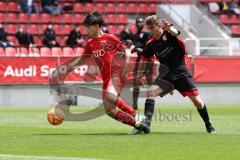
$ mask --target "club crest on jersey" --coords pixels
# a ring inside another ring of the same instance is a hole
[[[104,55],[105,55],[105,53],[104,49],[102,49],[98,50],[92,51],[92,56],[95,57],[100,57]]]
[[[104,49],[104,50],[109,51],[115,50],[116,49],[116,45],[112,42],[108,41],[103,41],[102,40],[101,45]]]

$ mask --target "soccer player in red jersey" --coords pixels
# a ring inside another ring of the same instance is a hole
[[[83,56],[79,57],[75,63],[70,68],[80,65],[88,58],[93,58],[101,70],[101,73],[103,81],[102,94],[103,102],[105,109],[106,113],[111,117],[117,120],[134,127],[147,133],[149,132],[149,127],[141,122],[137,122],[134,118],[136,111],[119,96],[129,72],[130,58],[131,51],[125,47],[121,41],[115,36],[111,34],[103,33],[101,27],[105,21],[99,12],[94,12],[92,13],[88,13],[84,19],[83,23],[88,34],[91,38],[87,42]],[[118,52],[124,52],[125,60],[124,64],[120,64],[120,61],[117,60]]]

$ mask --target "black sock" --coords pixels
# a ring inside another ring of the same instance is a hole
[[[148,122],[149,120],[149,126],[152,119],[154,112],[155,100],[151,99],[146,99],[145,106],[144,114],[147,118]]]
[[[134,87],[133,92],[133,107],[136,111],[138,108],[138,99],[140,90],[139,87]]]
[[[206,124],[210,124],[209,117],[206,105],[204,103],[204,107],[201,109],[197,109],[201,117],[205,123]]]

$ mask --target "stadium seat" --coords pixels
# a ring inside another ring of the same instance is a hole
[[[62,34],[61,25],[53,25],[53,28],[55,32],[57,35],[61,35]]]
[[[16,2],[7,2],[7,10],[10,12],[19,12],[18,5]]]
[[[54,47],[50,50],[52,50],[52,56],[56,56],[55,57],[59,56],[63,56],[63,53],[61,48],[59,47]]]
[[[82,26],[80,26],[80,31],[82,35],[86,35],[87,33],[84,27]]]
[[[119,14],[118,17],[118,23],[121,24],[127,24],[128,20],[128,18],[126,14]]]
[[[5,12],[6,8],[6,6],[5,2],[0,2],[0,12]]]
[[[39,35],[35,36],[34,37],[34,41],[36,46],[42,46],[42,41],[40,37],[39,39]]]
[[[24,47],[18,47],[17,50],[17,56],[26,57],[27,57],[29,53],[28,54],[28,49]]]
[[[5,21],[5,14],[4,13],[0,13],[0,23],[5,23],[6,19]]]
[[[34,35],[36,35],[40,34],[39,26],[34,24],[32,25],[30,25],[30,33]]]
[[[83,54],[84,52],[84,48],[80,47],[78,47],[74,49],[75,56],[79,56]]]
[[[106,19],[106,22],[112,24],[116,24],[116,15],[114,14],[108,14],[105,19]]]
[[[17,56],[17,52],[15,48],[13,47],[7,47],[6,49],[5,47],[5,52],[6,56]]]
[[[51,18],[51,22],[54,23],[61,23],[61,16],[59,15],[57,16],[52,16]]]
[[[147,4],[143,3],[140,3],[138,7],[138,13],[148,13],[148,8]]]
[[[7,14],[7,19],[6,19],[8,23],[17,23],[17,21],[18,19],[16,14],[14,13],[11,13]]]
[[[157,9],[157,5],[152,3],[153,4],[149,4],[149,12],[152,13],[156,13]]]
[[[240,36],[240,25],[234,25],[231,27],[232,35],[235,36]]]
[[[122,30],[123,31],[126,27],[125,25],[119,25],[117,30],[117,34],[120,34]]]
[[[128,9],[127,12],[130,13],[137,13],[137,5],[133,3],[129,3],[127,9]]]
[[[68,23],[72,23],[73,21],[73,17],[72,19],[73,15],[71,14],[65,14],[62,16],[62,20],[63,24]]]
[[[41,23],[47,23],[51,21],[51,17],[50,14],[44,13],[42,13],[41,16]]]
[[[116,8],[117,6],[113,3],[108,3],[106,7],[106,12],[109,13],[115,13],[116,12]]]
[[[50,48],[46,47],[42,47],[40,50],[40,53],[42,57],[51,57],[52,55]]]
[[[37,14],[30,14],[30,23],[39,23],[40,21],[40,16]]]
[[[133,33],[136,33],[136,29],[137,31],[135,24],[131,24],[130,23],[129,28]]]
[[[71,47],[64,47],[63,50],[63,56],[68,57],[75,56],[74,51]]]
[[[119,3],[117,7],[117,12],[120,13],[126,13],[127,12],[127,8],[126,4],[122,3]]]
[[[18,13],[18,23],[28,23],[28,14],[24,13],[20,13],[19,15]]]
[[[12,24],[8,24],[10,25],[7,25],[7,30],[9,34],[16,34],[17,30],[17,26]]]
[[[0,55],[1,57],[6,55],[5,54],[4,48],[0,47]]]
[[[84,7],[83,8],[84,12],[90,12],[94,11],[94,4],[90,3],[86,3]]]
[[[47,27],[46,23],[45,25],[40,25],[39,32],[41,34],[43,34]]]
[[[70,33],[72,29],[72,25],[64,25],[63,27],[63,31],[62,29],[63,33],[61,34],[65,35],[69,35],[69,33]]]
[[[110,25],[109,24],[108,29],[111,34],[117,34],[117,27],[114,25]]]
[[[96,11],[103,13],[107,12],[106,11],[106,7],[104,3],[97,3],[96,6]]]
[[[76,3],[74,6],[74,12],[78,13],[80,13],[78,12],[83,13],[83,4],[81,3]]]
[[[29,55],[27,56],[32,57],[39,57],[40,56],[40,52],[38,48],[34,47],[35,48],[29,48]]]
[[[15,35],[13,36],[9,36],[7,37],[8,41],[13,43],[15,45],[13,46],[18,46],[18,42]]]
[[[82,14],[74,14],[74,17],[73,22],[79,24],[81,24],[83,22],[83,18],[84,18]]]

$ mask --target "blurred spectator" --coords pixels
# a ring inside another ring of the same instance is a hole
[[[132,49],[134,47],[133,44],[134,35],[130,29],[129,30],[129,25],[127,25],[125,29],[122,31],[120,33],[119,37],[122,42],[130,49]]]
[[[240,14],[240,1],[238,0],[234,0],[230,3],[229,8],[227,11],[228,14],[235,14],[239,16]]]
[[[76,47],[83,47],[85,44],[85,42],[81,35],[80,29],[79,25],[78,27],[75,27],[70,33],[66,42],[66,45],[68,45],[73,48]]]
[[[90,0],[79,0],[80,3],[92,3],[94,1]]]
[[[102,31],[105,33],[109,33],[107,24],[104,23],[102,26]]]
[[[37,9],[35,5],[34,7],[34,0],[21,0],[20,3],[20,7],[22,11],[22,12],[30,14],[32,13],[36,13],[39,14],[39,12],[38,7]]]
[[[16,33],[16,37],[20,46],[27,48],[29,48],[33,47],[35,43],[34,42],[33,36],[30,34],[25,32],[22,25],[21,27],[20,25],[18,32]]]
[[[7,34],[8,34],[4,29],[2,24],[0,24],[0,47],[9,47],[13,45],[12,43],[7,40]]]
[[[49,13],[53,15],[59,15],[61,12],[61,7],[58,3],[57,0],[41,0],[41,3],[43,11]]]
[[[50,48],[55,47],[59,47],[59,43],[56,42],[56,34],[52,27],[52,24],[50,23],[48,23],[48,26],[44,32],[44,36],[43,43],[44,45]]]

